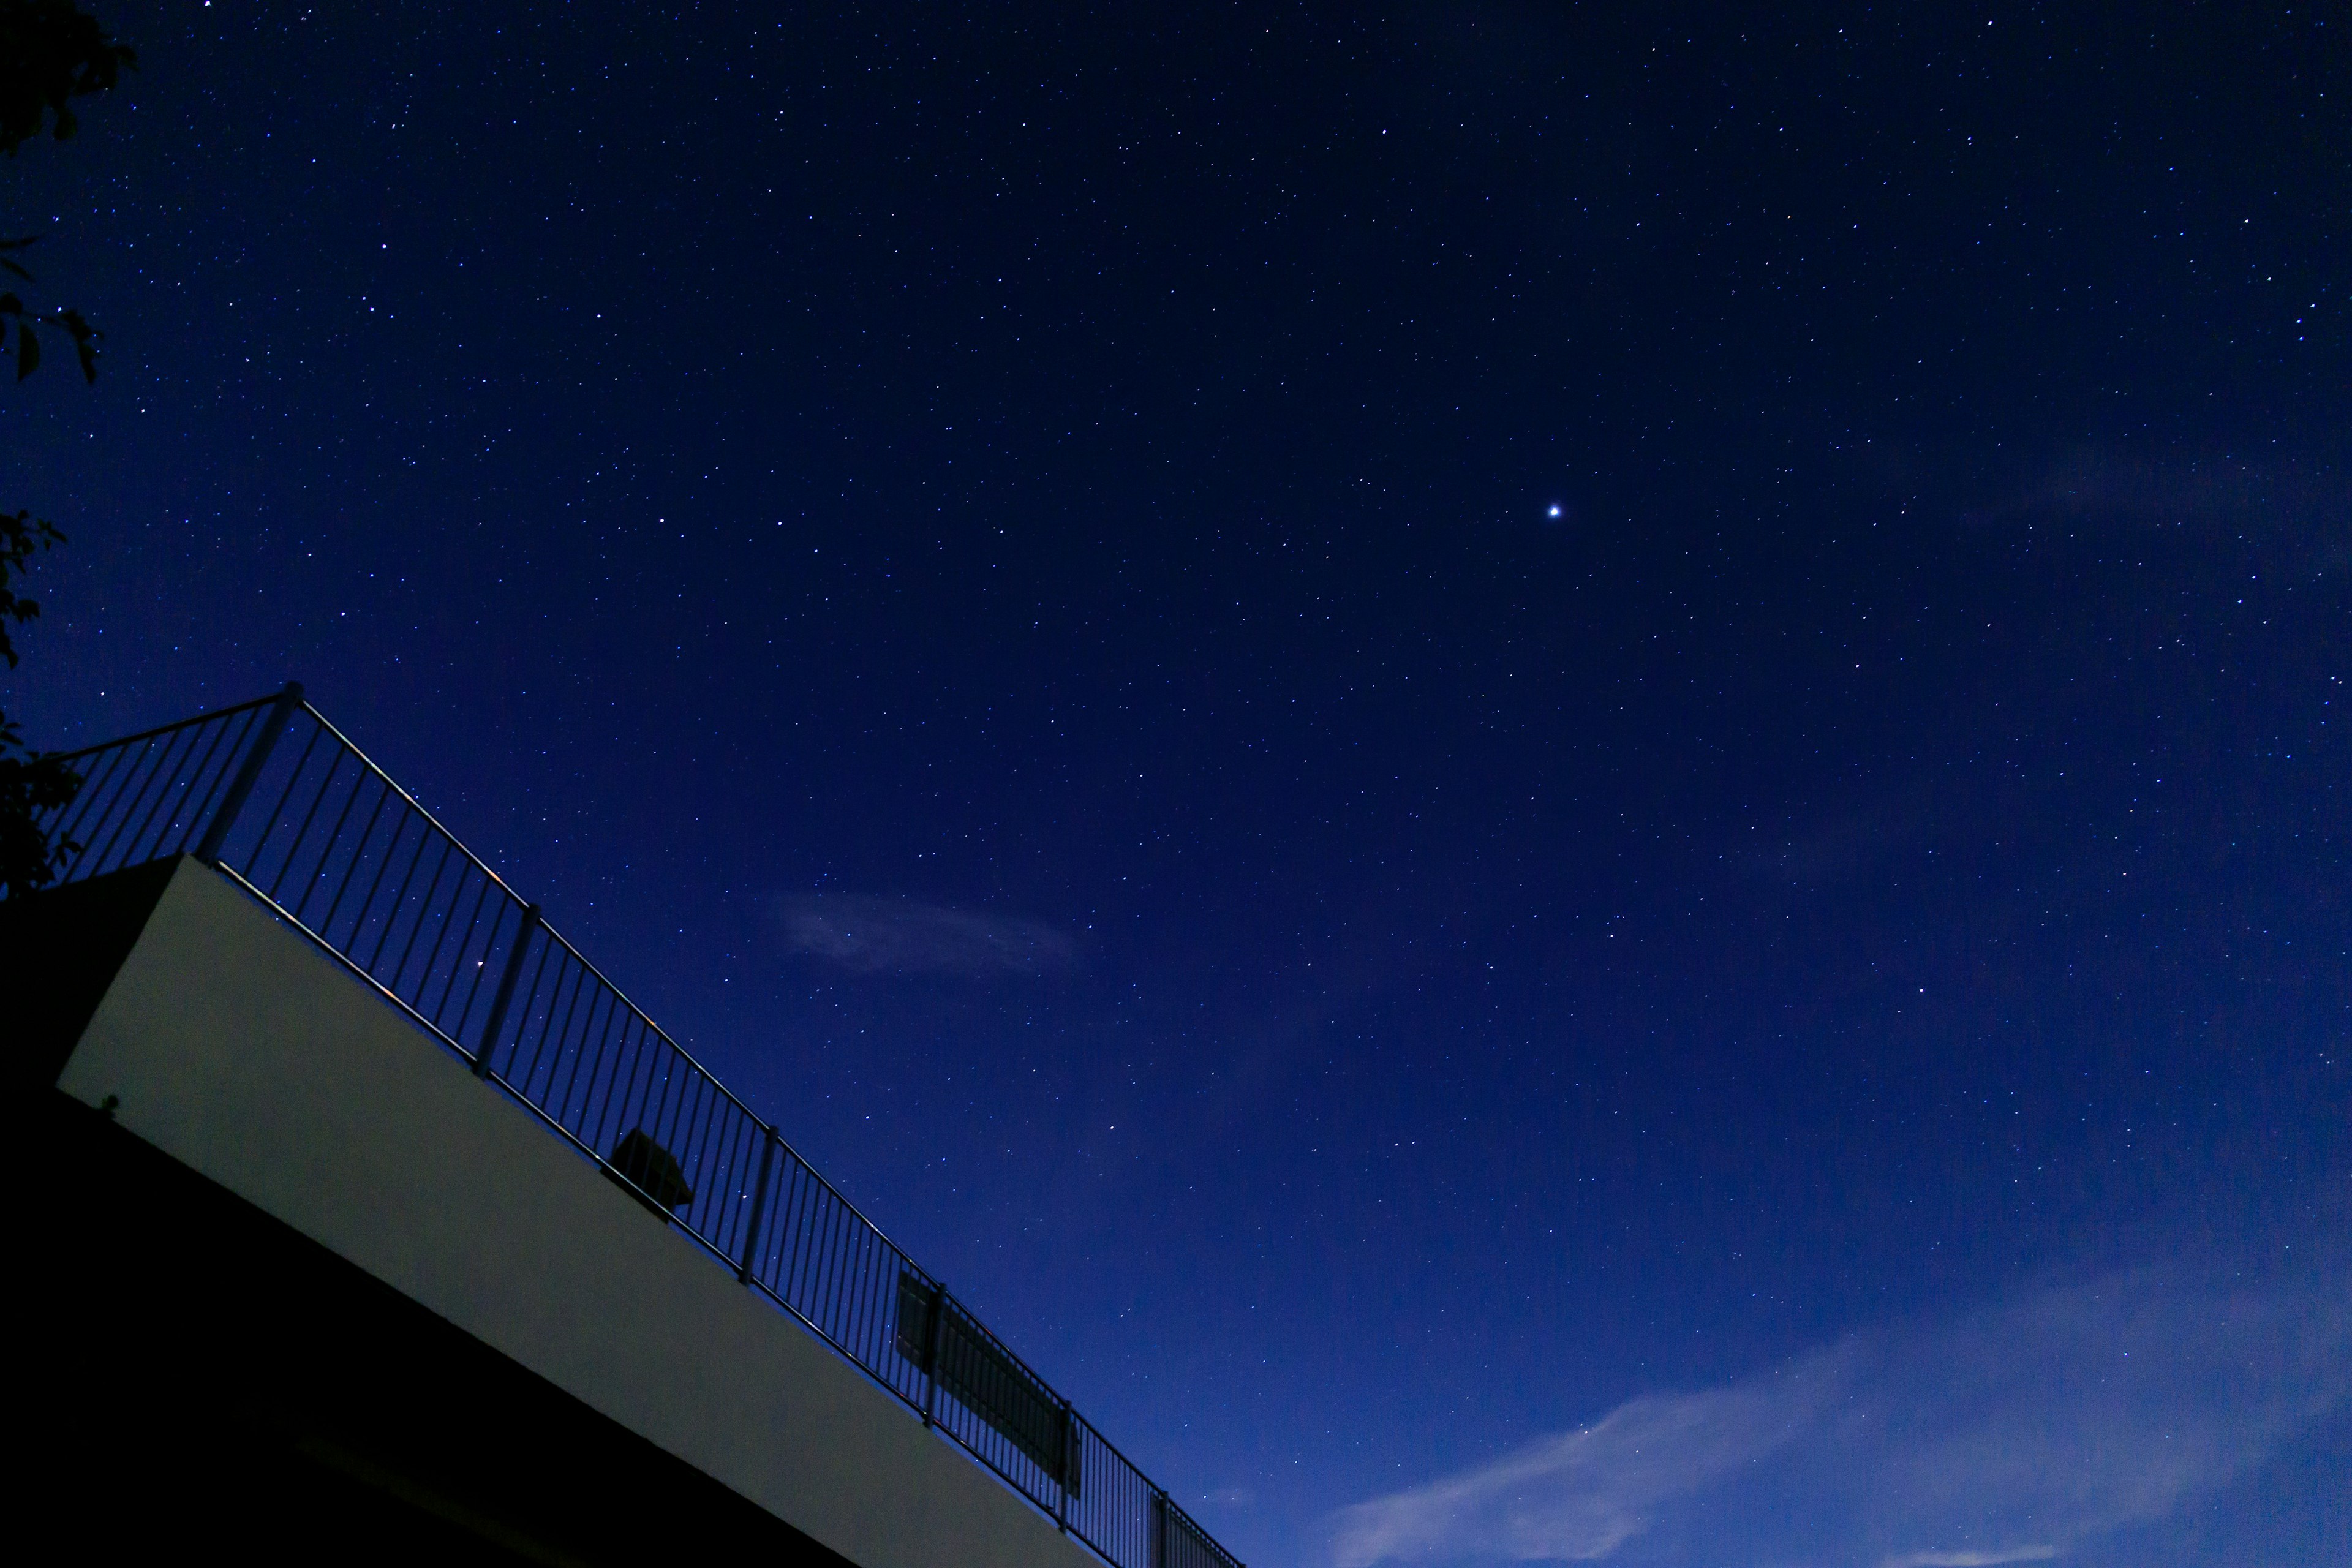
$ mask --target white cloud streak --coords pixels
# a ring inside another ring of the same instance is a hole
[[[1696,1393],[1636,1397],[1585,1428],[1543,1439],[1473,1470],[1340,1510],[1332,1522],[1334,1568],[1385,1563],[1590,1562],[1613,1558],[1667,1563],[1808,1562],[1894,1568],[1983,1568],[2057,1558],[2104,1531],[2159,1518],[2252,1470],[2283,1443],[2352,1401],[2352,1274],[2341,1250],[2257,1278],[2221,1263],[2133,1271],[2037,1290],[1943,1324],[1863,1334],[1734,1384]]]
[[[973,979],[1058,973],[1076,967],[1076,946],[1066,933],[1036,921],[963,910],[912,900],[838,894],[788,899],[781,907],[781,927],[787,947],[860,974],[940,974]]]

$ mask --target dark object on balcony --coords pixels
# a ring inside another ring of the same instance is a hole
[[[949,1394],[1002,1436],[1073,1499],[1079,1495],[1078,1444],[1069,1408],[940,1289],[910,1272],[900,1273],[896,1335],[899,1353],[936,1378],[937,1389]]]
[[[641,1129],[629,1132],[616,1147],[609,1162],[609,1173],[623,1180],[625,1190],[667,1221],[677,1207],[691,1202],[694,1193],[676,1158]]]

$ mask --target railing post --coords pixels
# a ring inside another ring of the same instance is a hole
[[[1066,1397],[1062,1403],[1062,1448],[1058,1499],[1055,1517],[1058,1529],[1066,1534],[1069,1531],[1068,1510],[1072,1478],[1076,1469],[1077,1444],[1075,1410]]]
[[[929,1340],[925,1366],[927,1380],[922,1418],[927,1428],[935,1425],[935,1404],[939,1380],[939,1363],[943,1339],[948,1297],[943,1284],[935,1283],[932,1290]]]
[[[541,909],[535,902],[525,906],[494,1000],[481,1046],[474,1060],[473,1069],[477,1078],[489,1075],[490,1060],[530,944],[530,939],[541,923]]]
[[[303,700],[303,689],[299,682],[288,682],[260,725],[258,733],[194,853],[198,860],[216,867],[226,838],[280,735]]]
[[[747,1285],[751,1282],[755,1262],[759,1255],[760,1226],[763,1216],[768,1187],[768,1181],[778,1140],[775,1131],[771,1125],[766,1131],[744,1247],[739,1268],[739,1282]]]
[[[1168,1568],[1168,1500],[1165,1492],[1154,1488],[1150,1497],[1153,1530],[1150,1548],[1150,1568]]]

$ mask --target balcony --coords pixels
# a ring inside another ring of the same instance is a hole
[[[77,847],[64,885],[0,908],[51,978],[37,1019],[57,1086],[131,1133],[802,1533],[835,1561],[883,1564],[1095,1558],[1120,1568],[1240,1568],[1230,1556],[1043,1378],[669,1037],[520,896],[292,689],[75,755],[82,792],[47,826]]]

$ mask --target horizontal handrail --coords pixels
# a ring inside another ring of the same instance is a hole
[[[891,1393],[1114,1568],[1239,1568],[1241,1564],[1020,1357],[642,1008],[359,746],[292,688],[65,755],[82,783],[78,798],[39,820],[53,842],[70,845],[61,880],[71,882],[195,850],[476,1071],[525,1107],[615,1184]]]

